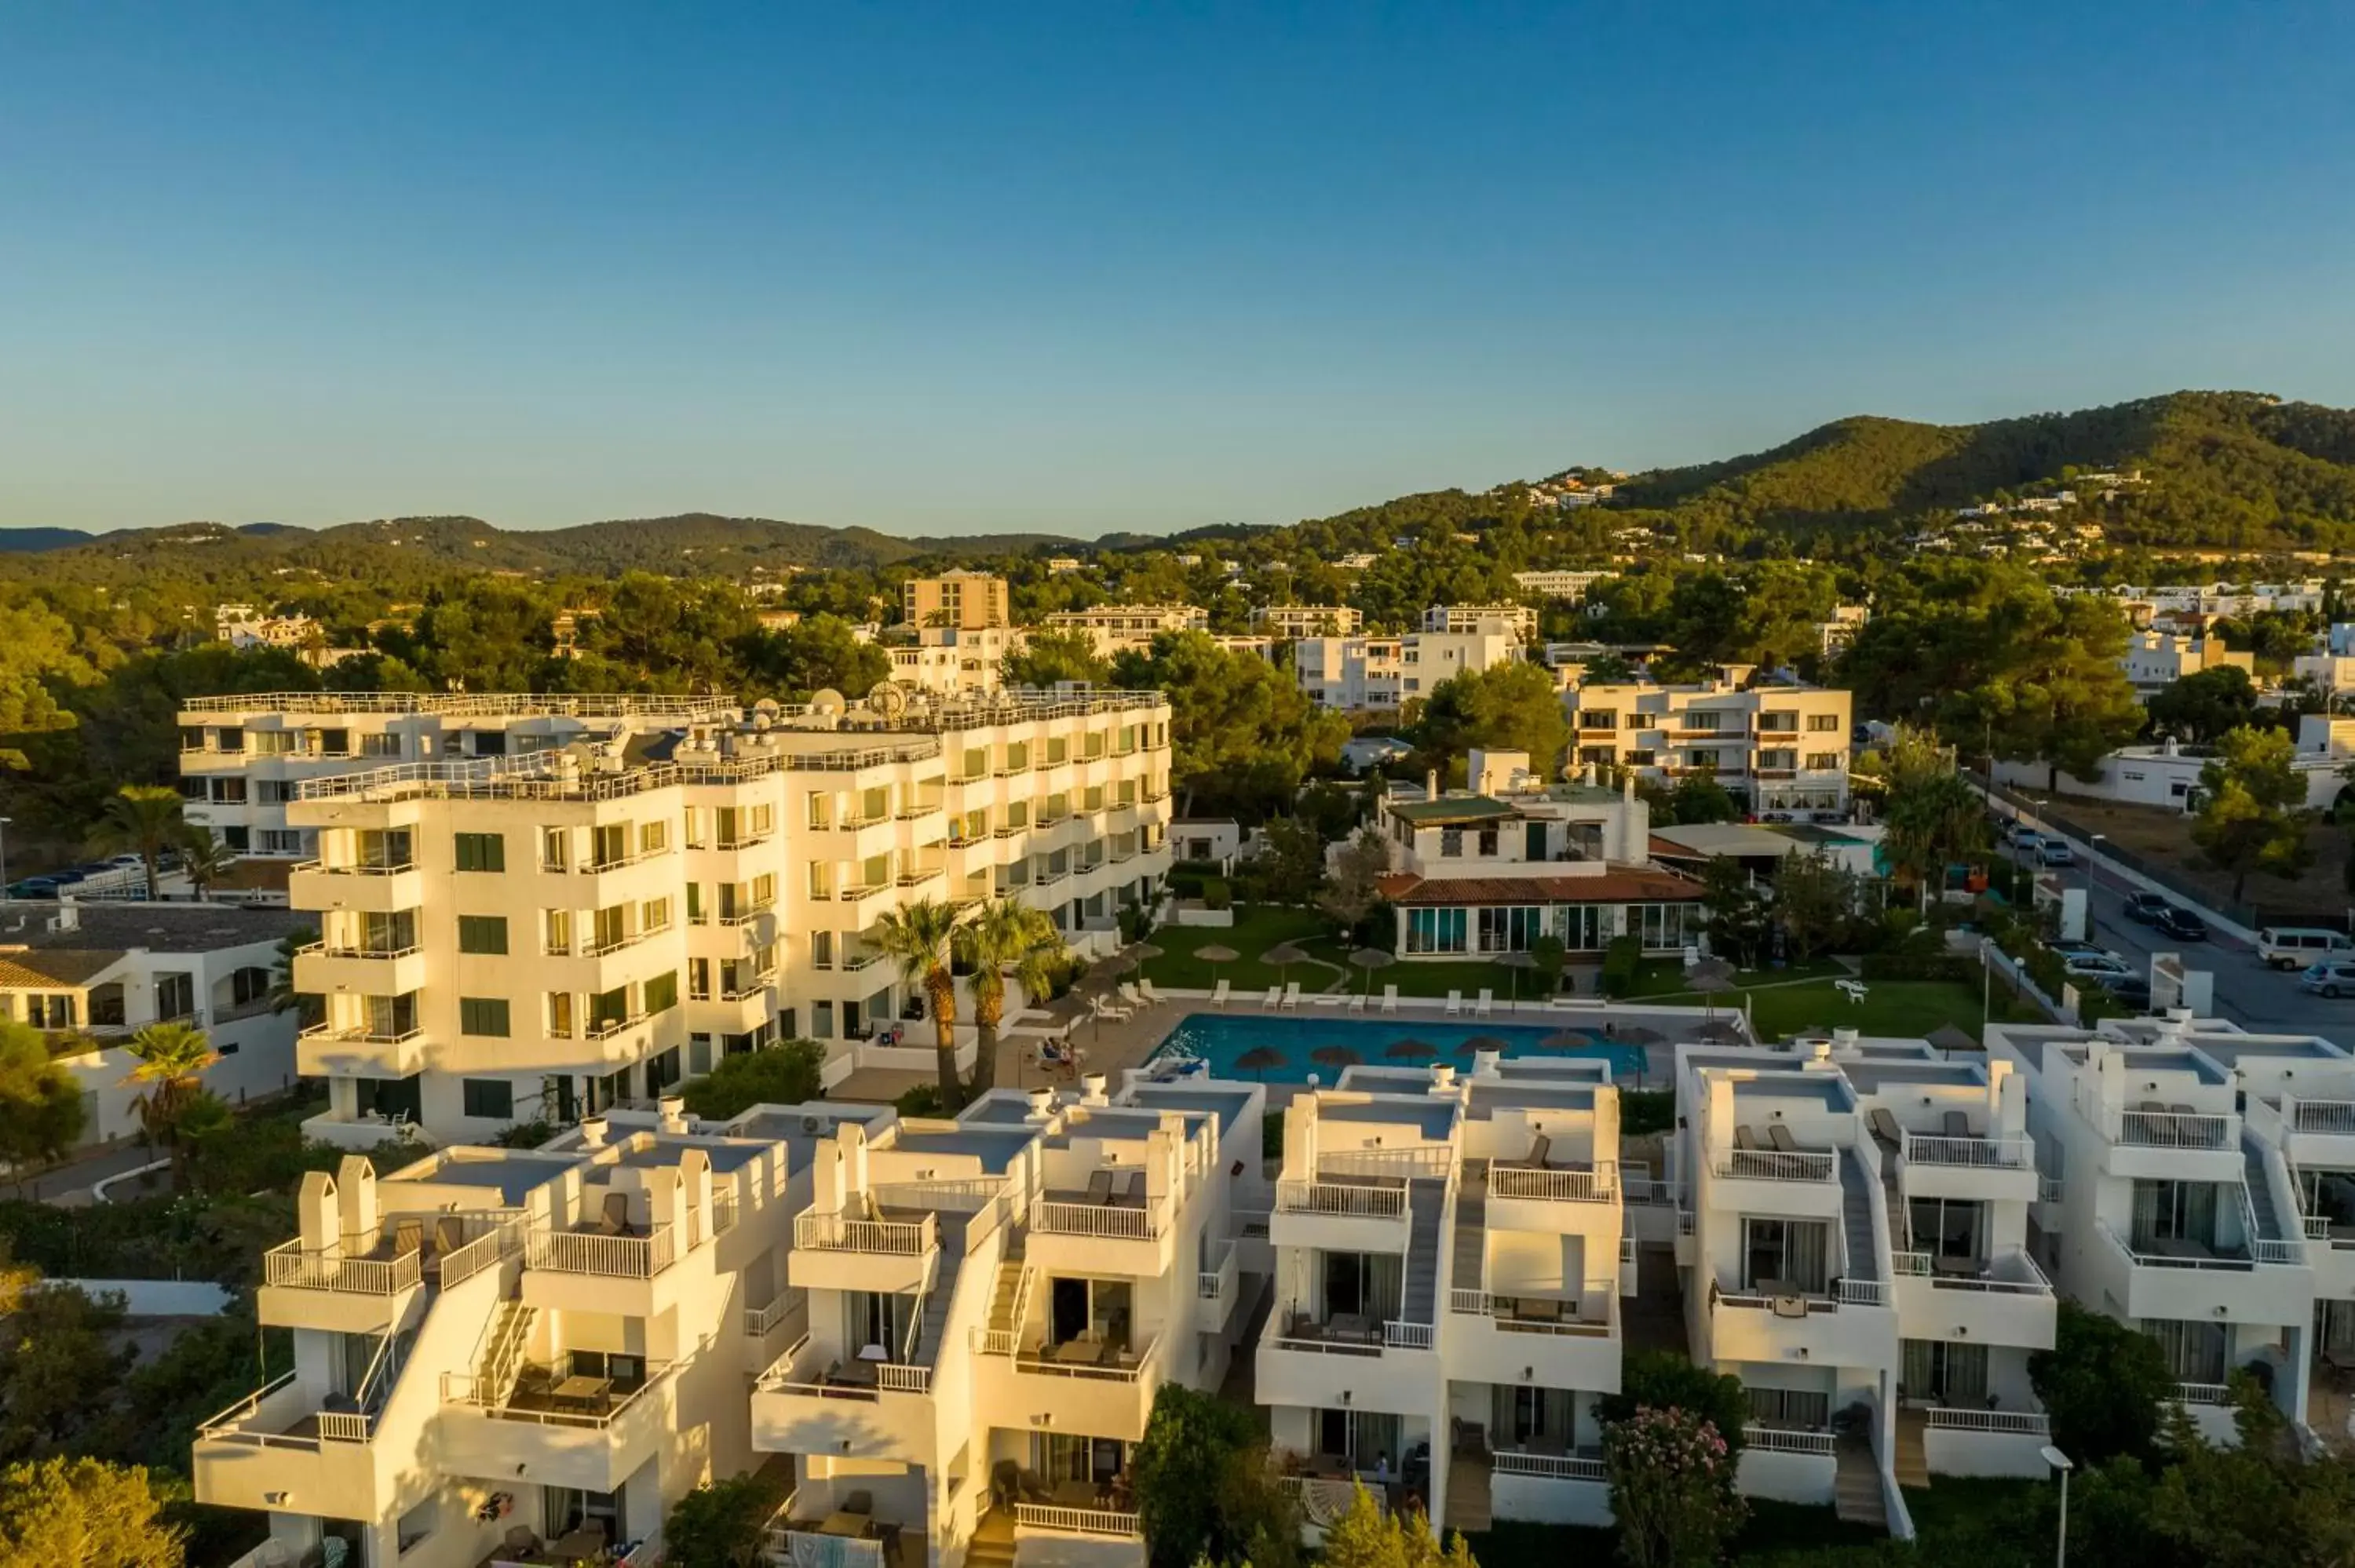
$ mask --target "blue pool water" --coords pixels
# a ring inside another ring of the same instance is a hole
[[[1303,1085],[1312,1073],[1327,1087],[1336,1083],[1345,1067],[1314,1059],[1319,1048],[1337,1047],[1354,1051],[1367,1065],[1425,1066],[1438,1061],[1468,1069],[1473,1056],[1463,1045],[1476,1037],[1503,1042],[1506,1056],[1607,1059],[1614,1082],[1630,1087],[1645,1082],[1646,1054],[1643,1046],[1606,1041],[1596,1029],[1550,1024],[1541,1026],[1306,1014],[1278,1016],[1195,1013],[1184,1017],[1154,1054],[1155,1060],[1183,1053],[1202,1058],[1213,1077]],[[1281,1055],[1284,1064],[1257,1072],[1235,1065],[1244,1053],[1263,1046]],[[1397,1059],[1387,1054],[1391,1044],[1410,1039],[1435,1048],[1436,1054]],[[1540,1043],[1567,1034],[1582,1037],[1575,1046],[1546,1045]]]

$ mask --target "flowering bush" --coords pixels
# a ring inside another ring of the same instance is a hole
[[[1735,1456],[1712,1422],[1682,1409],[1639,1406],[1629,1417],[1608,1425],[1604,1435],[1604,1457],[1619,1533],[1619,1556],[1633,1568],[1702,1568],[1716,1562],[1744,1520],[1744,1506],[1735,1491]]]

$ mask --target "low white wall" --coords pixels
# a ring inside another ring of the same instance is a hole
[[[1495,1517],[1543,1524],[1607,1527],[1614,1522],[1609,1485],[1603,1483],[1494,1473],[1490,1479],[1491,1511]]]
[[[1173,924],[1181,927],[1231,928],[1234,924],[1234,914],[1232,908],[1214,910],[1196,905],[1182,902],[1174,906]]]
[[[2041,1457],[2044,1440],[2031,1436],[1966,1431],[1933,1426],[1924,1431],[1924,1455],[1927,1467],[1934,1474],[1965,1477],[1988,1477],[2046,1479],[2051,1472]]]
[[[1145,1568],[1146,1552],[1144,1541],[1113,1537],[1091,1536],[1023,1526],[1017,1526],[1018,1557],[1022,1568]]]
[[[46,1284],[73,1287],[94,1298],[111,1294],[121,1294],[125,1313],[132,1317],[215,1317],[225,1311],[231,1298],[229,1290],[211,1282],[123,1279],[49,1278]]]
[[[233,1046],[202,1075],[203,1086],[236,1107],[250,1098],[278,1094],[293,1087],[296,1080],[293,1043],[297,1018],[291,1012],[230,1021],[211,1033],[216,1050]],[[137,1061],[119,1046],[60,1059],[75,1080],[89,1117],[82,1135],[85,1145],[101,1144],[137,1135],[140,1128],[133,1102],[141,1090],[123,1082]]]
[[[1834,1456],[1768,1452],[1746,1447],[1740,1457],[1737,1479],[1738,1489],[1744,1495],[1803,1504],[1822,1505],[1833,1503],[1836,1493],[1837,1463]]]

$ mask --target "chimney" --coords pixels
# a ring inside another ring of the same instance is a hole
[[[1435,768],[1426,771],[1426,800],[1435,800],[1440,799],[1440,773]]]
[[[662,1129],[666,1133],[682,1134],[688,1130],[683,1097],[678,1096],[666,1096],[657,1100]]]
[[[1859,1031],[1852,1027],[1835,1027],[1831,1033],[1831,1045],[1843,1052],[1854,1050],[1859,1044]]]
[[[1053,1110],[1054,1092],[1050,1087],[1031,1088],[1028,1093],[1028,1106],[1027,1120],[1042,1122],[1050,1118]]]
[[[1475,1054],[1473,1074],[1476,1078],[1493,1078],[1498,1075],[1501,1061],[1501,1053],[1494,1050],[1482,1050]]]
[[[601,1113],[583,1118],[580,1124],[583,1146],[591,1150],[602,1149],[605,1145],[609,1124],[605,1116]]]
[[[1099,1073],[1091,1073],[1082,1076],[1082,1105],[1100,1107],[1108,1105],[1108,1080],[1105,1075]]]
[[[1455,1085],[1455,1069],[1452,1065],[1437,1064],[1432,1069],[1432,1093],[1444,1095],[1453,1094]]]
[[[79,929],[79,904],[71,899],[61,899],[59,905],[53,929],[59,931],[74,931]]]

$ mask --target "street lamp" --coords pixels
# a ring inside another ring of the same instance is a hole
[[[2040,1457],[2052,1469],[2058,1471],[2061,1480],[2060,1516],[2055,1562],[2061,1568],[2065,1568],[2066,1555],[2068,1494],[2069,1476],[2073,1467],[2073,1462],[2056,1446],[2048,1444],[2041,1448]]]

